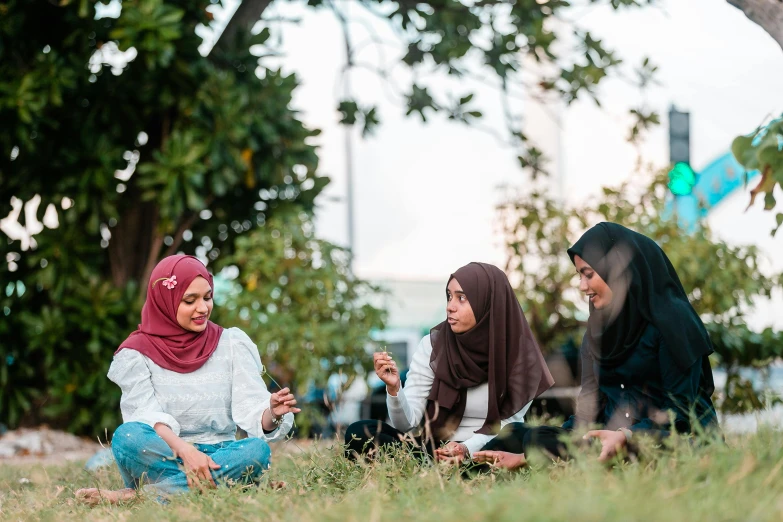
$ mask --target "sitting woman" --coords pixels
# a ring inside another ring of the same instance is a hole
[[[282,439],[292,427],[294,413],[299,412],[294,396],[286,388],[270,395],[261,377],[263,369],[257,348],[247,335],[237,328],[225,329],[209,321],[213,305],[213,279],[201,262],[193,256],[176,255],[163,259],[154,269],[149,283],[140,327],[123,342],[115,353],[108,375],[122,389],[121,408],[124,423],[113,433],[112,450],[126,489],[111,492],[93,488],[77,490],[76,497],[87,503],[98,503],[102,498],[112,503],[132,498],[140,487],[156,496],[182,493],[197,487],[213,487],[217,484],[254,482],[270,466],[270,449],[267,442]],[[236,441],[237,425],[249,434],[249,438]]]
[[[667,256],[653,240],[614,223],[602,223],[588,230],[568,252],[580,278],[580,290],[588,297],[590,314],[581,349],[582,385],[575,414],[561,428],[547,427],[532,428],[523,424],[508,425],[501,434],[476,455],[477,460],[512,469],[525,465],[524,454],[532,447],[538,447],[553,456],[567,457],[561,436],[577,427],[598,424],[602,429],[588,431],[584,438],[598,438],[603,446],[598,460],[609,460],[637,435],[646,434],[662,440],[672,432],[685,433],[701,432],[717,426],[717,419],[711,396],[714,390],[713,377],[708,357],[713,348],[704,324],[690,303],[679,279]]]
[[[374,353],[375,372],[386,385],[388,410],[392,426],[374,420],[354,422],[345,434],[346,456],[367,455],[379,446],[410,440],[420,449],[437,459],[460,463],[491,440],[498,428],[510,422],[521,422],[533,399],[554,383],[507,277],[498,267],[481,263],[470,263],[454,273],[446,284],[447,320],[436,326],[420,342],[413,356],[405,387],[401,389],[398,369],[390,354],[384,352]],[[421,436],[406,435],[420,425],[425,420]]]

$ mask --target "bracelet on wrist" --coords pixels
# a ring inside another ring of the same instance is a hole
[[[283,419],[283,416],[276,416],[274,412],[270,406],[269,411],[270,415],[270,419],[273,425],[278,426],[280,425]]]
[[[470,454],[470,452],[468,448],[465,443],[460,443],[460,447],[462,448],[463,452],[463,457],[468,460],[471,460],[472,458]]]

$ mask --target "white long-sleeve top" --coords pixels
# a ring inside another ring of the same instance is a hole
[[[236,327],[223,330],[216,349],[204,365],[191,373],[178,373],[161,367],[144,355],[134,349],[122,349],[114,358],[107,377],[120,386],[122,393],[120,406],[124,422],[141,422],[152,427],[158,422],[168,425],[177,436],[190,443],[212,444],[235,439],[237,425],[250,435],[270,442],[284,438],[293,425],[293,413],[285,414],[279,426],[273,432],[264,433],[261,422],[263,412],[269,408],[271,395],[262,378],[263,366],[256,346],[244,332]]]
[[[428,334],[421,340],[414,353],[407,376],[405,386],[394,396],[387,394],[387,404],[391,425],[398,430],[407,432],[418,426],[424,414],[434,378],[434,373],[430,366],[432,347],[430,338]],[[475,434],[485,423],[488,410],[488,383],[467,390],[465,413],[451,440],[465,443],[472,457],[474,452],[479,450],[488,442],[493,439],[495,435]],[[524,416],[532,403],[532,401],[511,417],[501,420],[501,428],[510,422],[524,422]]]

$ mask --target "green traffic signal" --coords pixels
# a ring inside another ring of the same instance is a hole
[[[687,163],[681,162],[677,162],[669,173],[669,181],[668,186],[672,193],[677,196],[681,196],[690,195],[692,192],[697,180],[697,174]]]

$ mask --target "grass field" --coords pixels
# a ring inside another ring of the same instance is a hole
[[[302,451],[291,441],[286,448],[278,448],[269,480],[285,480],[289,486],[277,492],[265,487],[244,489],[221,489],[179,496],[166,505],[141,497],[120,506],[102,505],[92,508],[75,503],[72,492],[81,487],[122,488],[117,470],[110,468],[95,474],[85,472],[79,463],[52,466],[34,465],[4,465],[0,470],[0,521],[30,520],[43,521],[139,520],[149,522],[162,520],[293,521],[436,521],[533,520],[603,521],[607,520],[726,521],[783,520],[783,433],[769,430],[730,439],[727,443],[695,448],[682,442],[664,451],[646,447],[638,461],[615,462],[611,467],[596,463],[590,447],[581,457],[566,463],[553,463],[542,456],[531,455],[531,468],[518,473],[501,472],[466,480],[453,470],[421,464],[404,454],[388,455],[373,465],[355,464],[342,459],[337,447],[327,441]]]

